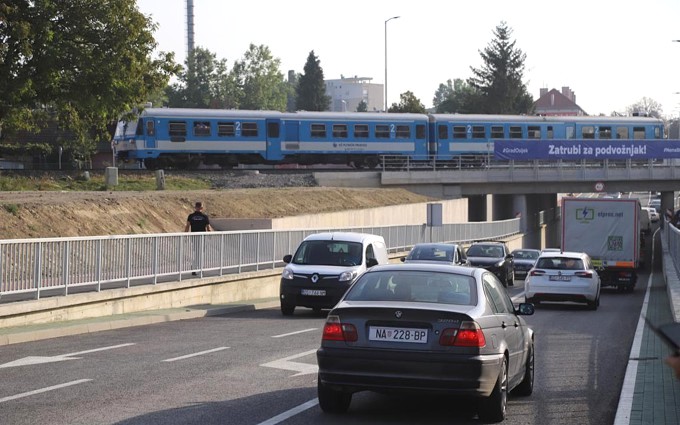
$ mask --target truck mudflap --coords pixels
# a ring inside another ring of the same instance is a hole
[[[637,273],[635,269],[631,268],[605,268],[598,271],[601,281],[601,287],[616,287],[619,291],[630,292],[634,290],[637,280]]]

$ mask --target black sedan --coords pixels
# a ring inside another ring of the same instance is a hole
[[[477,412],[481,421],[498,422],[505,419],[508,393],[512,390],[518,395],[530,395],[533,390],[534,366],[534,334],[521,316],[534,314],[533,305],[524,303],[515,308],[505,289],[493,274],[482,268],[416,263],[376,265],[359,277],[340,301],[330,312],[324,327],[321,346],[317,352],[318,375],[318,398],[321,409],[328,413],[345,413],[348,409],[354,392],[371,391],[388,393],[433,394],[473,397],[478,401]]]
[[[515,276],[524,278],[533,267],[541,253],[541,251],[536,249],[517,249],[512,252],[514,266],[514,270]]]
[[[513,257],[509,252],[507,246],[501,242],[476,242],[471,244],[466,253],[471,266],[483,267],[495,274],[505,287],[514,285],[514,264]]]

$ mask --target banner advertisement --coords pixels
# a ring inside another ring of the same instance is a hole
[[[494,155],[496,159],[507,160],[533,160],[537,159],[558,160],[593,160],[616,159],[622,160],[629,159],[637,160],[680,158],[680,140],[604,140],[600,139],[544,140],[529,140],[518,139],[514,140],[494,140]]]

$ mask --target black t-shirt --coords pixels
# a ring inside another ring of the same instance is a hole
[[[209,218],[206,214],[197,211],[189,215],[187,220],[190,224],[191,232],[205,232],[207,227],[209,224]]]

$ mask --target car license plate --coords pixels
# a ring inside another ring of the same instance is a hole
[[[557,275],[551,275],[549,278],[550,281],[571,281],[571,276]]]
[[[301,291],[301,295],[308,296],[324,296],[326,295],[326,291],[324,290],[310,289],[302,289]]]
[[[379,327],[371,326],[369,329],[369,340],[378,341],[404,342],[411,343],[420,343],[422,344],[427,343],[428,331],[427,329],[406,328],[386,327]]]

